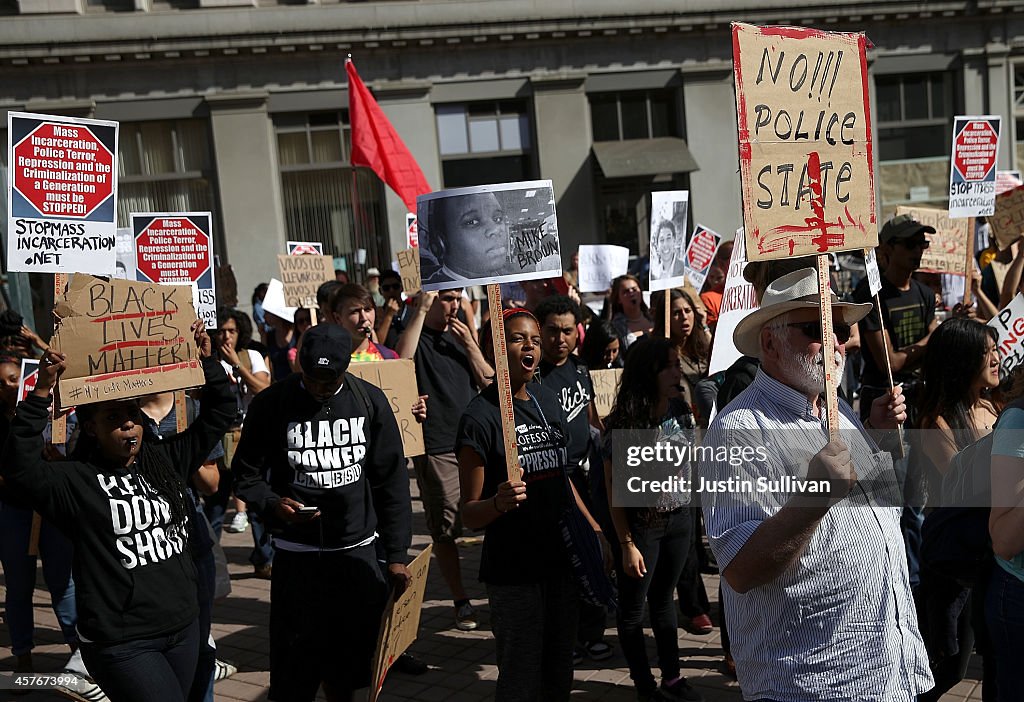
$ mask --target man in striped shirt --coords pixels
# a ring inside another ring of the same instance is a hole
[[[722,573],[732,650],[745,700],[781,702],[806,702],[822,700],[912,701],[933,684],[908,582],[907,564],[899,524],[902,502],[890,455],[877,446],[907,416],[900,390],[877,399],[864,426],[847,403],[840,401],[839,439],[830,443],[825,413],[822,333],[818,319],[818,285],[814,269],[804,269],[779,278],[766,289],[761,307],[742,321],[733,334],[738,350],[762,361],[754,382],[720,413],[705,436],[696,489],[701,489],[707,533]],[[829,344],[841,374],[850,327],[866,314],[871,306],[840,303],[832,295],[835,337]]]

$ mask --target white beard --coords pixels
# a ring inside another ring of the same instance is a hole
[[[809,394],[823,392],[825,388],[824,358],[822,350],[813,356],[805,354],[794,348],[787,341],[787,358],[791,360],[784,365],[787,374],[796,390]],[[843,375],[845,367],[845,358],[843,354],[835,352],[835,372],[833,376],[838,384]]]

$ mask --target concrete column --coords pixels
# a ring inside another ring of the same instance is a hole
[[[711,74],[684,75],[683,89],[686,120],[687,146],[701,169],[690,174],[690,206],[693,222],[702,224],[722,234],[732,234],[742,223],[741,189],[738,168],[737,116],[734,93],[732,72],[718,72]]]
[[[285,252],[285,236],[277,154],[274,132],[267,110],[268,93],[264,91],[223,93],[207,96],[220,198],[220,208],[223,230],[216,240],[222,261],[232,264],[238,285],[240,302],[245,305],[254,286],[278,275],[277,255]]]
[[[375,97],[391,123],[417,162],[432,190],[439,190],[442,186],[441,168],[434,110],[429,101],[430,85],[423,83],[413,84],[391,84],[375,91]],[[388,231],[379,232],[377,236],[386,238],[390,243],[390,250],[393,261],[397,251],[407,248],[405,223],[408,210],[400,198],[389,188],[385,186]],[[380,267],[387,267],[391,262],[381,261]]]
[[[998,115],[1002,117],[1001,131],[997,167],[1000,171],[1011,168],[1014,162],[1013,120],[1014,112],[1012,101],[1012,66],[1009,62],[1009,47],[1001,43],[987,43],[986,48],[988,74],[987,79],[988,105],[984,114]]]
[[[581,243],[603,243],[603,235],[598,229],[595,200],[591,124],[588,100],[583,87],[585,75],[563,76],[548,78],[532,78],[535,121],[534,148],[538,157],[540,178],[552,180],[558,221],[563,267],[568,266]]]

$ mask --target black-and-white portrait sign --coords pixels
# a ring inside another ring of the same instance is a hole
[[[436,192],[417,197],[418,234],[423,289],[429,291],[461,286],[507,282],[556,277],[561,275],[560,249],[552,185],[551,181],[531,181],[470,187]]]
[[[650,269],[649,290],[654,291],[683,286],[685,281],[685,251],[687,243],[687,227],[688,191],[652,192],[650,244]]]

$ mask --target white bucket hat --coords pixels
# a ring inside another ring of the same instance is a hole
[[[797,309],[817,309],[819,305],[818,283],[816,269],[806,268],[785,275],[770,283],[762,297],[762,305],[739,322],[733,333],[734,345],[744,355],[759,358],[761,353],[760,344],[760,332],[765,324],[785,313]],[[839,302],[835,292],[831,293],[833,317],[851,325],[861,320],[872,310],[871,303],[858,304]]]

